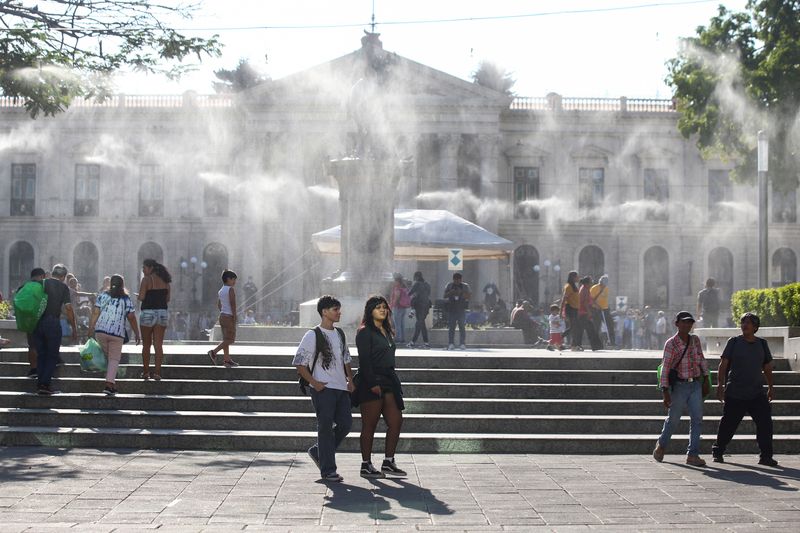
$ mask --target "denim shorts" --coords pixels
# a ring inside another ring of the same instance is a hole
[[[147,309],[141,311],[139,320],[141,326],[146,327],[162,326],[166,328],[168,324],[168,309]]]

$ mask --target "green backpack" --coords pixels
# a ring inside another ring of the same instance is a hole
[[[28,333],[32,333],[36,327],[47,306],[48,298],[44,288],[44,282],[30,280],[25,283],[16,293],[13,300],[16,323],[18,330]]]

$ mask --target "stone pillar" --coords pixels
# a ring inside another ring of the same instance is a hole
[[[458,152],[461,141],[461,134],[442,134],[438,137],[440,145],[440,189],[443,191],[456,191],[458,182]]]
[[[489,135],[479,135],[478,139],[481,161],[480,165],[481,181],[481,196],[486,199],[493,199],[497,198],[498,183],[498,158],[500,139],[498,135],[491,134]]]

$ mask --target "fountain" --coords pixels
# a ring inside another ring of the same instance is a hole
[[[331,173],[338,183],[341,226],[341,242],[340,269],[333,275],[321,281],[322,293],[335,295],[343,304],[341,325],[352,326],[359,322],[367,295],[386,292],[391,281],[394,258],[394,210],[397,190],[400,178],[408,173],[411,165],[410,159],[401,159],[394,148],[396,133],[391,130],[390,105],[394,103],[387,93],[391,82],[390,69],[393,57],[384,51],[378,34],[365,32],[362,42],[361,57],[363,76],[351,88],[348,103],[348,117],[356,128],[355,145],[350,156],[330,161]],[[311,327],[319,322],[315,299],[300,305],[300,326]]]

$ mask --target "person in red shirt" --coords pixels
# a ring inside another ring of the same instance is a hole
[[[684,410],[688,408],[690,419],[690,437],[687,451],[686,464],[703,467],[706,463],[699,455],[699,451],[703,411],[704,391],[704,377],[708,372],[708,366],[704,357],[699,337],[690,334],[695,321],[690,312],[682,311],[676,315],[675,322],[677,333],[665,342],[660,386],[662,390],[664,406],[668,409],[662,432],[652,455],[657,462],[662,461],[673,432],[676,428]],[[670,388],[669,375],[671,369],[677,370],[677,378]]]
[[[572,348],[580,351],[582,350],[581,343],[582,345],[583,332],[586,331],[593,352],[602,348],[602,344],[597,333],[597,330],[592,321],[593,305],[590,289],[592,284],[592,279],[589,275],[580,279],[579,300],[578,316],[577,320],[578,324],[575,334],[575,346]]]

